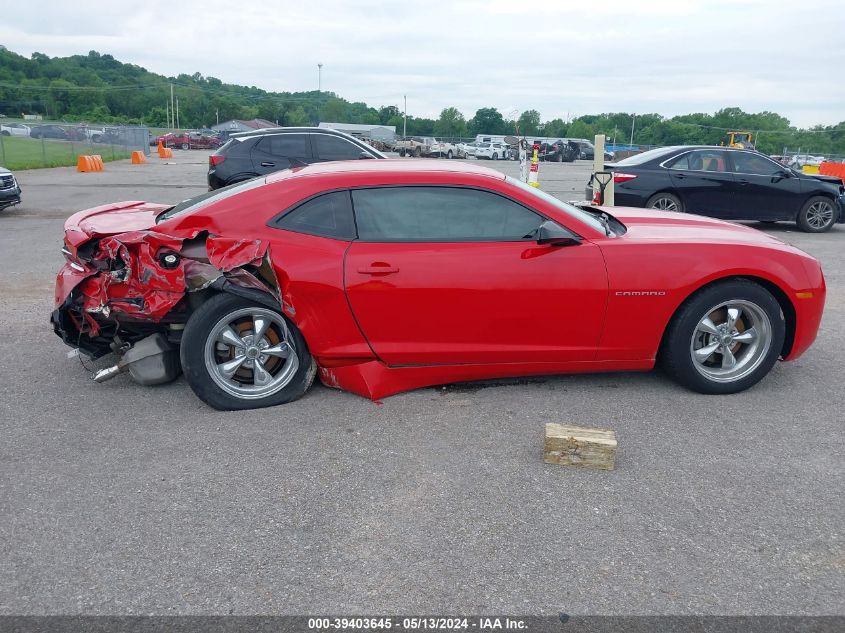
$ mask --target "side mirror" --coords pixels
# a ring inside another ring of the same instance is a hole
[[[581,238],[577,236],[558,224],[550,220],[546,220],[538,228],[536,241],[538,245],[563,246],[575,246],[581,244]]]
[[[772,182],[778,182],[779,180],[786,179],[792,177],[792,173],[788,170],[781,170],[772,175]]]
[[[371,159],[374,157],[366,151],[362,151],[359,156],[359,159]]]

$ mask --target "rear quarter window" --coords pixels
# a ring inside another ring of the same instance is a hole
[[[349,191],[337,191],[316,196],[302,203],[298,206],[273,220],[271,226],[296,232],[343,240],[353,240],[356,236],[355,226]]]

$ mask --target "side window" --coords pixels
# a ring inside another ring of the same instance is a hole
[[[690,169],[689,164],[689,153],[686,153],[681,156],[666,164],[666,167],[670,169],[686,170]]]
[[[766,175],[769,176],[783,171],[783,167],[778,165],[762,156],[747,152],[732,152],[731,155],[733,159],[735,173]]]
[[[292,158],[308,158],[310,155],[307,138],[305,134],[278,134],[265,137],[259,143],[258,148],[262,151],[277,157]]]
[[[378,242],[406,241],[419,242],[511,241],[530,239],[543,220],[538,214],[500,195],[478,190],[448,187],[409,186],[353,190],[352,196],[359,239],[363,241]]]
[[[355,227],[348,191],[338,191],[321,195],[307,201],[273,221],[272,226],[297,232],[344,240],[355,240]]]
[[[364,150],[357,146],[342,138],[330,135],[322,134],[314,134],[314,138],[316,145],[316,150],[318,157],[322,160],[343,160],[358,159]]]
[[[726,172],[727,168],[723,152],[719,150],[699,150],[691,152],[688,156],[689,169],[697,171]]]

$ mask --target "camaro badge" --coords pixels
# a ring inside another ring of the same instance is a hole
[[[665,291],[616,291],[615,294],[617,296],[663,296],[668,293]]]

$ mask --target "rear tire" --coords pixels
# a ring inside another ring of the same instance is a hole
[[[798,215],[796,221],[798,226],[802,231],[812,233],[820,233],[825,232],[831,229],[836,220],[837,211],[832,200],[824,196],[813,196],[805,202]]]
[[[653,208],[664,211],[680,212],[684,212],[684,206],[680,199],[675,195],[665,192],[661,192],[651,197],[646,203],[646,207]]]
[[[418,145],[414,150],[413,152],[413,156],[417,158],[421,157],[421,149]]]
[[[403,149],[402,148],[399,152],[400,157],[405,157],[406,155],[406,151]]]
[[[224,293],[214,296],[199,307],[187,321],[181,342],[180,355],[183,372],[191,388],[200,399],[218,410],[240,410],[279,405],[298,399],[308,390],[315,378],[316,368],[304,338],[294,324],[288,321],[282,314],[243,298]],[[254,339],[255,331],[260,331],[258,340]]]
[[[492,160],[497,161],[498,159],[498,155],[497,153],[493,153],[492,158]]]
[[[182,143],[181,145],[181,149],[183,150],[187,150],[190,149],[190,145],[187,143]]]
[[[771,369],[780,355],[785,337],[785,320],[779,303],[764,287],[745,279],[721,282],[705,288],[688,298],[677,311],[665,333],[659,356],[659,362],[665,372],[677,382],[697,392],[707,394],[728,394],[740,392],[759,382]]]
[[[447,153],[446,157],[447,159],[451,159],[453,158],[453,154],[451,150],[450,149]]]

